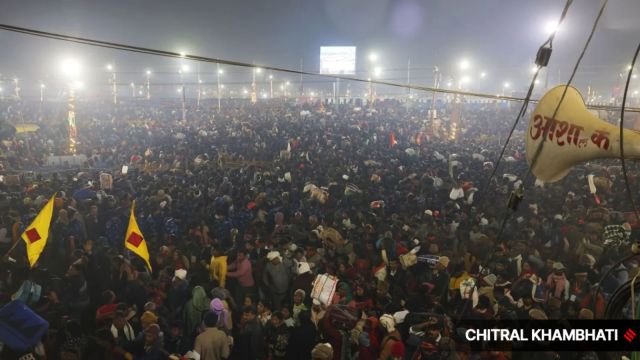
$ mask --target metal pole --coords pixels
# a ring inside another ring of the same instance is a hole
[[[75,108],[75,96],[74,92],[73,85],[69,86],[68,111],[68,125],[69,147],[69,152],[74,156],[76,152],[76,131]]]
[[[197,99],[196,108],[199,109],[201,97],[201,81],[202,83],[200,76],[200,64],[198,63],[197,81],[198,81],[197,95]]]
[[[186,123],[186,103],[185,105],[186,99],[185,88],[184,81],[184,77],[182,71],[180,71],[181,90],[182,94],[182,102],[181,106],[182,114],[182,121]]]
[[[408,59],[407,72],[407,85],[410,85],[410,69],[411,64],[410,62],[410,58]],[[408,95],[411,96],[411,89],[409,86],[408,91]]]
[[[221,96],[220,77],[220,72],[219,65],[218,63],[216,67],[217,79],[217,87],[218,105],[218,110],[220,113],[221,109]]]
[[[15,95],[17,100],[20,100],[20,92],[19,81],[16,77],[16,79],[14,79],[15,87]]]
[[[146,96],[147,100],[150,100],[150,73],[147,72],[146,92]]]
[[[117,88],[116,79],[115,62],[114,65],[112,72],[112,90],[113,102],[115,106],[117,103]]]
[[[436,100],[436,93],[434,90],[432,95],[431,112],[431,134],[433,135],[436,116],[435,104]],[[434,89],[437,89],[439,86],[439,68],[436,66],[434,66]]]

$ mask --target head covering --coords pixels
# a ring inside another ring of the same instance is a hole
[[[185,280],[187,275],[187,271],[184,269],[177,269],[179,270],[175,270],[174,275],[174,281],[176,278],[181,280]]]
[[[439,263],[442,267],[447,268],[449,264],[450,260],[447,256],[440,256],[438,260]]]
[[[548,320],[548,317],[542,310],[534,308],[528,312],[530,318],[534,320]]]
[[[228,313],[225,309],[224,304],[220,299],[216,298],[211,301],[210,306],[210,310],[218,316],[218,324],[224,327],[228,324]]]
[[[333,359],[333,351],[332,346],[328,343],[319,343],[312,349],[311,356],[312,360],[329,360]]]
[[[393,332],[395,329],[395,321],[393,316],[389,314],[385,314],[380,317],[380,323],[382,327],[386,329],[387,332]]]
[[[192,291],[192,304],[195,309],[199,311],[203,311],[208,310],[209,300],[203,287],[201,286],[195,286]]]
[[[565,269],[564,265],[560,262],[555,262],[553,265],[553,270],[563,270]]]
[[[144,307],[144,311],[150,311],[152,312],[156,310],[156,304],[154,302],[150,301],[146,303],[145,303]]]
[[[313,305],[320,306],[321,304],[321,303],[318,299],[314,298],[313,297],[312,303]]]
[[[594,318],[594,314],[591,310],[586,308],[582,308],[579,312],[578,315],[578,319],[583,320],[593,320]]]
[[[305,291],[301,289],[297,289],[294,293],[294,295],[299,294],[301,295],[303,299],[306,298],[306,293]]]
[[[271,261],[277,258],[280,258],[281,260],[280,253],[277,251],[272,251],[268,253],[267,256],[268,261]]]
[[[298,275],[303,274],[311,271],[310,268],[309,264],[306,262],[302,262],[298,264]]]
[[[140,321],[144,328],[145,328],[152,324],[156,324],[158,321],[158,317],[153,313],[149,311],[145,311],[141,317],[140,316]]]

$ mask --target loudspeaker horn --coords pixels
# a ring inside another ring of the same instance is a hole
[[[591,160],[607,158],[618,158],[620,154],[620,143],[619,128],[600,119],[587,110],[582,96],[576,88],[560,85],[549,90],[539,101],[530,119],[526,136],[525,147],[527,160],[533,174],[539,179],[545,182],[556,182],[565,177],[573,166]],[[636,159],[640,158],[640,133],[624,128],[625,158]],[[565,97],[554,119],[553,115],[566,87],[567,89]],[[534,165],[533,160],[541,142],[545,137],[546,133],[546,139]]]

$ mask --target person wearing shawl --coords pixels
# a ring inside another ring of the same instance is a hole
[[[209,308],[210,311],[216,314],[218,318],[217,327],[221,330],[230,335],[232,328],[232,319],[228,310],[225,306],[224,302],[218,298],[214,298],[210,303]]]
[[[184,312],[185,333],[189,336],[195,336],[198,328],[201,325],[203,317],[209,310],[209,305],[210,301],[206,294],[204,288],[200,286],[195,286],[192,291],[192,296],[185,305]]]
[[[300,325],[299,314],[303,311],[308,311],[308,309],[304,302],[306,295],[305,290],[298,289],[294,292],[293,299],[293,303],[292,316],[294,320],[296,326]]]
[[[355,307],[355,302],[353,301],[353,297],[351,289],[347,282],[341,282],[338,286],[338,291],[337,289],[336,295],[338,300],[337,303],[342,305],[346,305],[350,307]]]

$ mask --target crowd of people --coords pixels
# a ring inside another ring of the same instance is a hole
[[[3,304],[18,299],[50,324],[47,332],[32,349],[2,348],[1,358],[112,359],[457,359],[554,358],[552,353],[520,354],[508,351],[473,351],[461,334],[462,321],[504,319],[603,319],[607,299],[619,286],[638,273],[637,261],[618,263],[630,249],[634,230],[624,212],[630,208],[619,169],[604,162],[576,168],[561,183],[545,184],[525,177],[527,167],[523,147],[524,120],[513,136],[499,165],[495,162],[518,111],[516,104],[441,103],[436,124],[429,119],[428,104],[379,101],[372,106],[275,103],[227,104],[220,111],[207,105],[188,109],[185,122],[178,104],[144,103],[80,103],[77,108],[78,153],[88,160],[65,169],[47,167],[46,157],[68,151],[65,107],[56,104],[2,103],[2,120],[36,122],[40,130],[2,139],[0,157],[0,246],[7,253],[49,198],[57,192],[50,236],[38,264],[30,270],[23,246],[17,246],[0,263],[0,294]],[[131,201],[136,200],[136,219],[149,247],[152,272],[141,259],[123,249]],[[327,301],[311,294],[336,280],[336,291]],[[596,175],[597,197],[589,191],[588,174]],[[509,200],[520,185],[526,189],[522,201]],[[112,174],[112,185],[100,181],[101,172]],[[7,184],[8,177],[21,173],[20,182]],[[631,165],[630,177],[635,180],[638,169]],[[568,358],[586,358],[587,354],[572,353]]]

